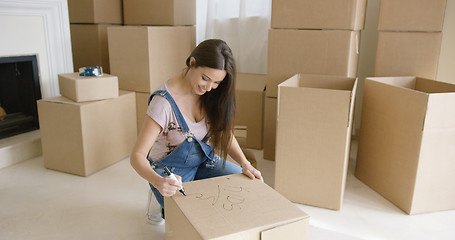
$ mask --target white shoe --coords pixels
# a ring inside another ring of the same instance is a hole
[[[158,202],[154,196],[152,191],[149,189],[148,199],[146,209],[146,214],[145,218],[146,220],[149,224],[158,225],[164,223],[164,219],[162,217],[162,212],[161,207]]]

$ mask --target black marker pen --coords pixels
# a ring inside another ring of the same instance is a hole
[[[172,179],[178,182],[177,178],[175,176],[167,167],[168,166],[164,166],[163,168],[168,176]],[[178,190],[185,196],[186,196],[186,194],[183,188],[184,187],[180,187]]]

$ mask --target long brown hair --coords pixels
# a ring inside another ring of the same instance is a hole
[[[236,106],[235,95],[235,63],[232,54],[232,52],[227,43],[219,39],[210,39],[202,42],[194,49],[186,61],[188,69],[192,67],[207,67],[226,71],[226,75],[217,88],[210,91],[201,96],[201,104],[205,111],[209,126],[208,135],[211,144],[217,154],[225,159],[232,139]],[[196,60],[194,64],[190,66],[190,58],[192,57]]]

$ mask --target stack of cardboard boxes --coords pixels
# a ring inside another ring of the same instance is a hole
[[[442,31],[446,5],[446,0],[381,0],[380,5],[378,23],[378,41],[375,65],[375,76],[417,76],[425,78],[436,79],[442,38]]]
[[[265,128],[268,133],[265,137],[269,143],[264,145],[264,159],[275,159],[275,189],[292,201],[305,204],[337,210],[341,208],[348,165],[354,102],[357,85],[357,78],[358,51],[360,32],[364,25],[366,1],[362,0],[340,1],[329,0],[319,1],[281,1],[273,0],[272,5],[272,28],[269,33],[268,69],[266,110],[274,114],[266,113]],[[299,183],[297,190],[294,183]]]
[[[138,132],[141,129],[147,106],[147,100],[151,93],[167,80],[183,71],[186,66],[185,61],[195,46],[196,0],[174,0],[166,1],[152,0],[148,1],[132,0],[123,0],[124,26],[115,26],[108,28],[108,39],[111,73],[119,77],[119,88],[136,92],[137,100],[137,116]]]
[[[455,209],[455,178],[453,173],[455,169],[455,123],[455,85],[431,80],[436,78],[441,40],[441,32],[446,4],[446,0],[381,0],[378,25],[379,33],[375,75],[388,77],[372,77],[365,80],[358,153],[355,174],[361,180],[407,213],[412,214]]]
[[[38,100],[38,108],[43,155],[45,167],[51,169],[82,176],[88,176],[128,156],[136,139],[136,121],[135,96],[134,92],[119,91],[117,77],[106,74],[100,77],[91,77],[79,76],[79,73],[59,74],[59,82],[60,92],[64,96]]]
[[[366,0],[350,0],[346,1],[326,0],[307,0],[303,1],[295,0],[290,1],[272,0],[272,10],[271,29],[269,30],[268,51],[268,72],[266,90],[264,130],[264,159],[275,160],[276,115],[278,91],[278,84],[298,73],[353,77],[357,75],[358,50],[360,34],[359,30],[363,29]]]
[[[105,73],[110,73],[109,56],[107,38],[107,27],[114,25],[120,25],[123,23],[122,12],[122,0],[89,0],[85,1],[73,0],[69,0],[68,4],[72,47],[74,71],[77,72],[80,67],[89,66],[102,66]]]

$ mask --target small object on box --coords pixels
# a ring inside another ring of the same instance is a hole
[[[79,75],[82,76],[96,76],[98,77],[103,76],[102,66],[96,66],[94,67],[83,67],[79,68]]]

